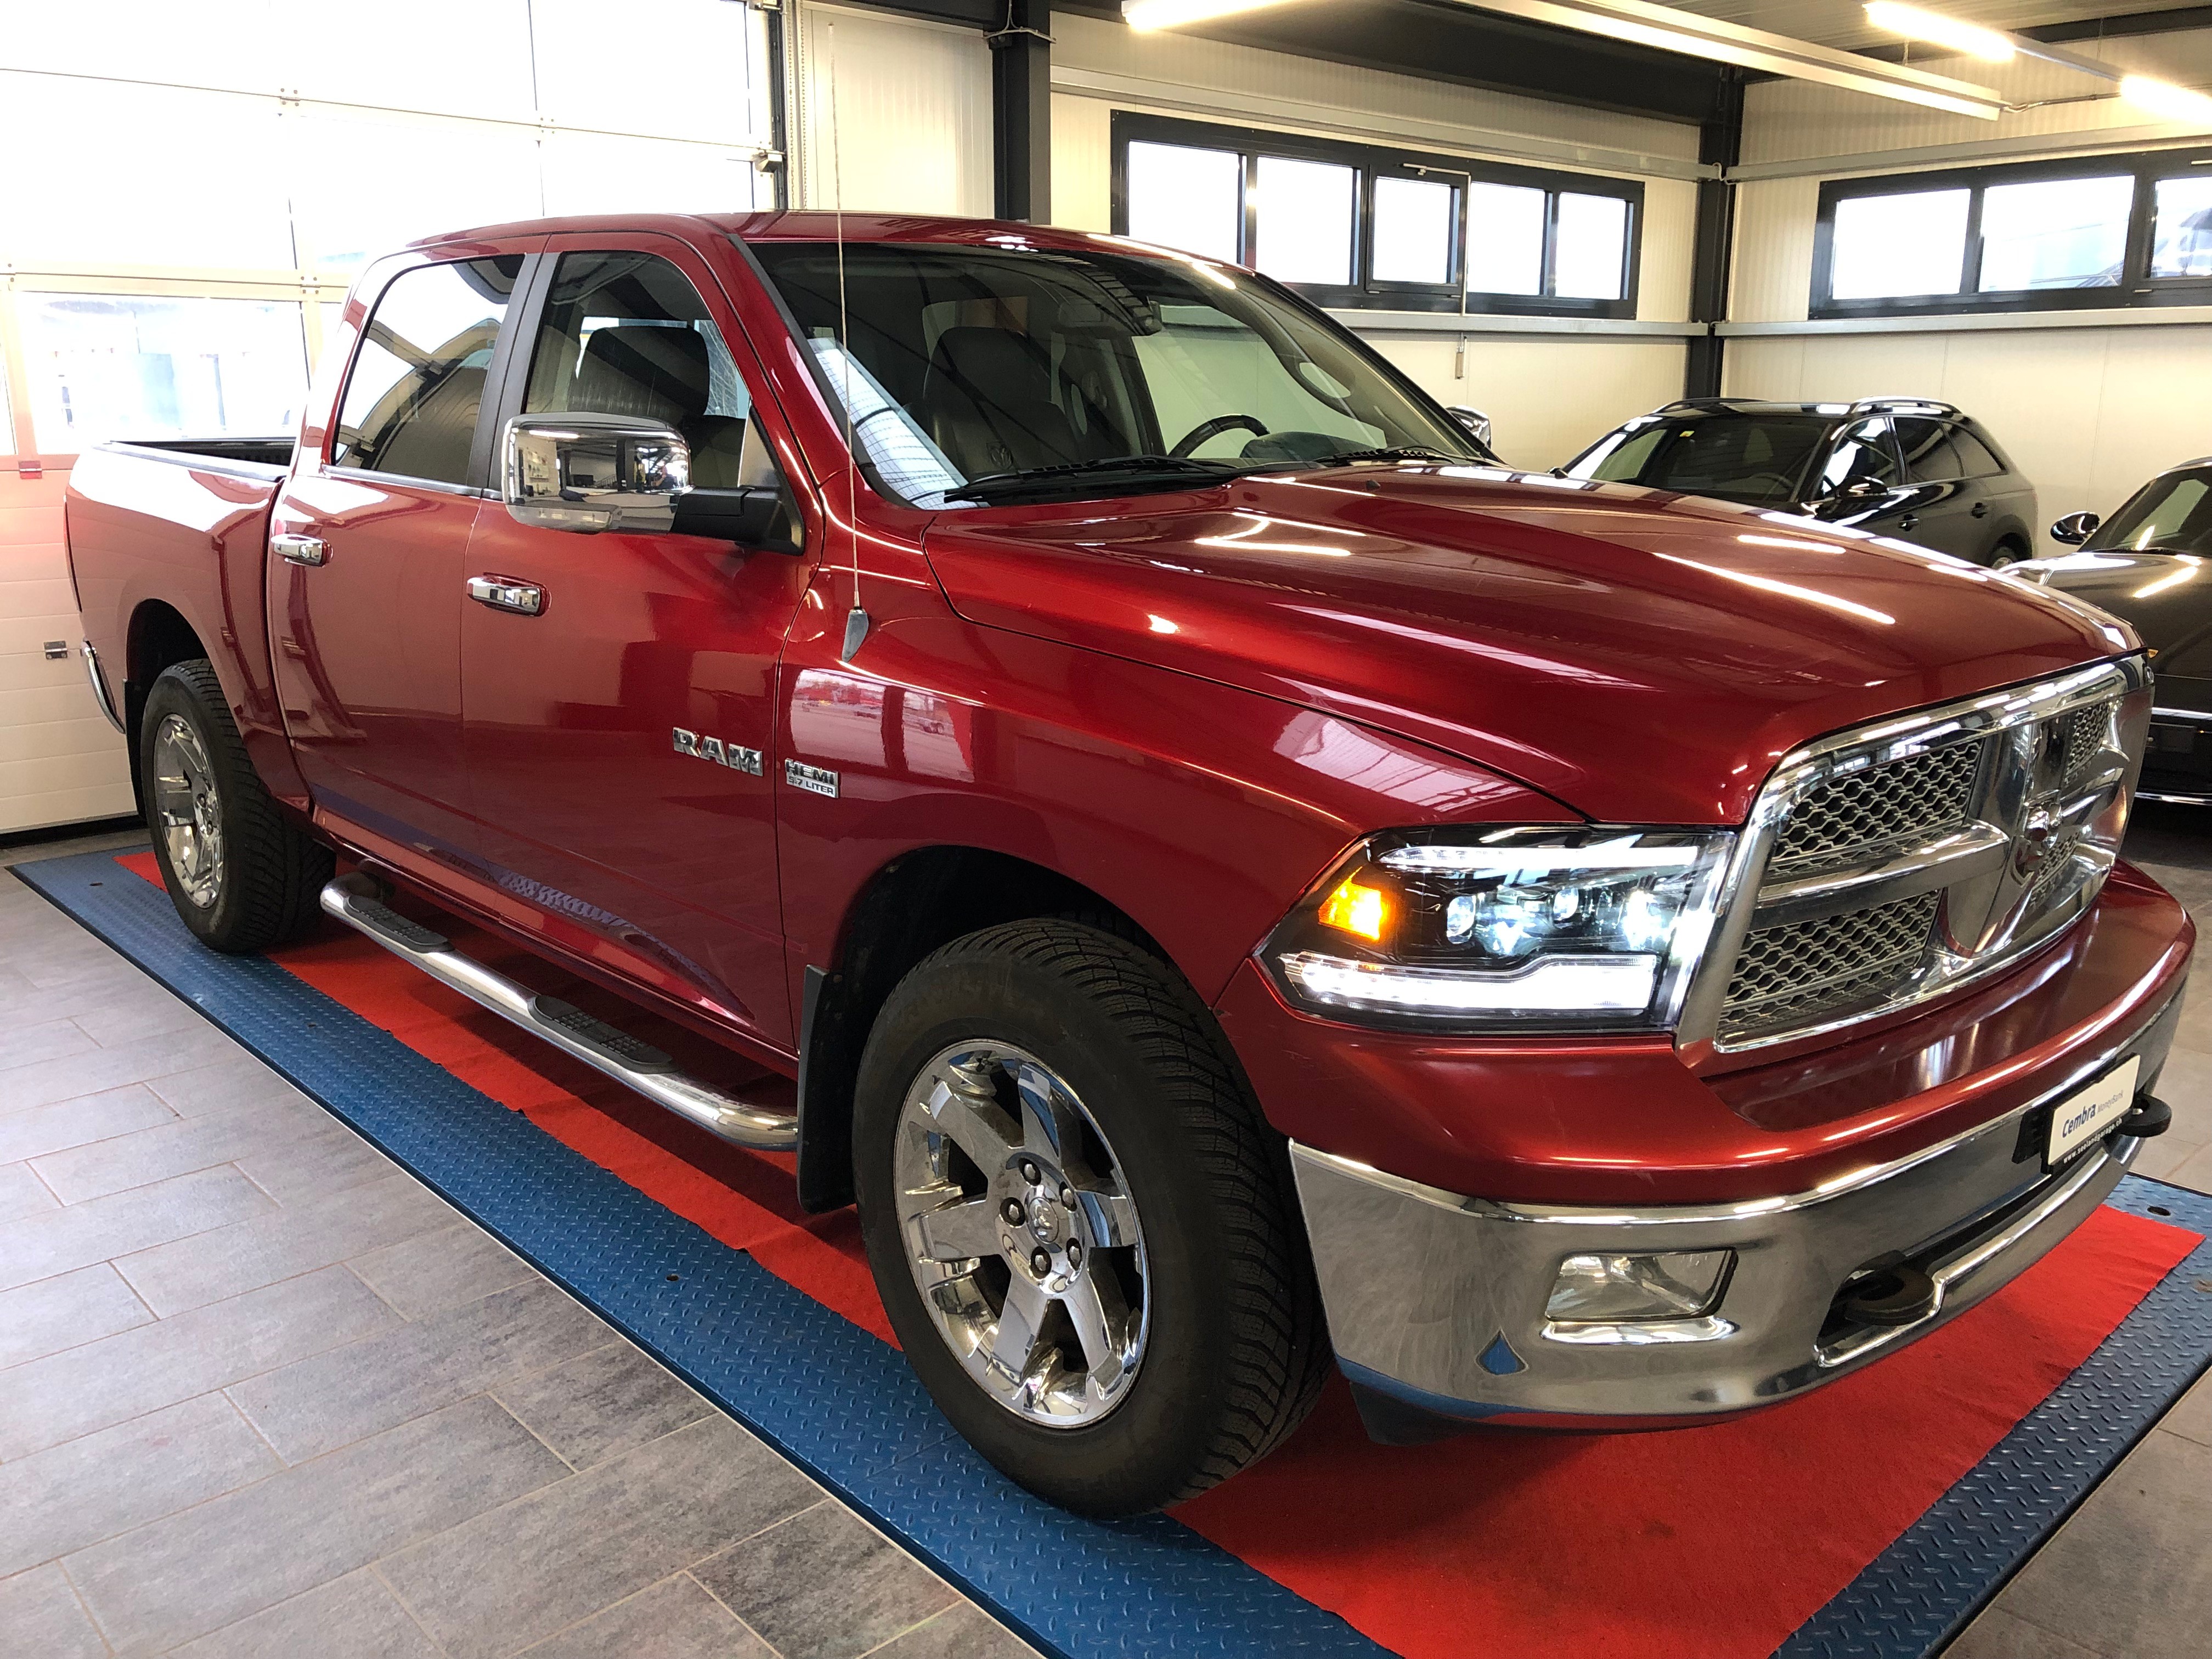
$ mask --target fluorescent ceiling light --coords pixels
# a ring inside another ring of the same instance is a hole
[[[1829,85],[1963,115],[1995,121],[2006,107],[2002,95],[1990,88],[1715,19],[1647,0],[1455,0],[1455,4],[1789,77]],[[1186,0],[1133,0],[1125,12],[1139,5],[1183,3]]]
[[[1879,28],[1911,39],[1943,46],[1992,63],[2009,62],[2018,52],[2012,40],[2003,33],[1892,0],[1872,0],[1863,7],[1869,21]]]
[[[2119,96],[2140,108],[2169,120],[2212,127],[2212,95],[2142,76],[2128,75],[2120,79]]]
[[[1125,23],[1133,30],[1149,32],[1239,15],[1286,3],[1286,0],[1124,0],[1122,10]]]

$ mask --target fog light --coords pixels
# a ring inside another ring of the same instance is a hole
[[[1732,1249],[1643,1255],[1576,1255],[1563,1261],[1547,1307],[1547,1318],[1557,1322],[1618,1322],[1662,1321],[1696,1317],[1712,1310],[1734,1256]]]

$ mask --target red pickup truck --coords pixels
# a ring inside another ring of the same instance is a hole
[[[94,689],[134,746],[142,798],[179,914],[214,949],[259,950],[325,911],[561,1048],[738,1144],[795,1151],[803,1204],[858,1206],[875,1277],[907,1355],[955,1425],[1018,1480],[1083,1511],[1121,1516],[1176,1502],[1266,1453],[1307,1411],[1333,1358],[1378,1438],[1407,1442],[1466,1424],[1624,1428],[1746,1410],[1832,1380],[1939,1326],[2019,1273],[2094,1209],[2166,1115],[2155,1096],[2194,938],[2183,908],[2117,859],[2151,708],[2137,641],[2101,613],[1903,543],[1753,508],[1509,469],[1389,364],[1290,292],[1245,270],[1115,238],[1000,223],[795,214],[547,221],[433,239],[375,264],[356,288],[297,441],[119,444],[82,458],[67,526]],[[466,917],[732,1060],[701,1065],[454,950],[434,915]]]

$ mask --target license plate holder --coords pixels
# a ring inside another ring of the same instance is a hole
[[[2131,1057],[2056,1103],[2049,1112],[2043,1147],[2045,1169],[2053,1170],[2069,1163],[2097,1140],[2131,1109],[2141,1066],[2140,1055]]]

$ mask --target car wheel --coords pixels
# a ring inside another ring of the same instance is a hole
[[[203,943],[228,954],[262,951],[300,933],[318,911],[318,892],[332,871],[332,854],[285,817],[254,770],[210,663],[203,658],[173,665],[161,674],[148,694],[138,733],[140,772],[148,824],[167,890],[185,924]]]
[[[1293,1200],[1285,1146],[1264,1122],[1203,1005],[1172,970],[1131,943],[1072,921],[1031,921],[989,928],[946,945],[909,972],[886,1003],[863,1054],[856,1098],[855,1180],[870,1266],[908,1359],[957,1429],[1012,1480],[1064,1507],[1104,1518],[1142,1514],[1192,1496],[1267,1454],[1303,1419],[1317,1395],[1329,1360],[1319,1300]]]
[[[2007,538],[1997,544],[1989,558],[1989,568],[2002,568],[2027,560],[2030,556],[2029,549],[2016,540]]]

